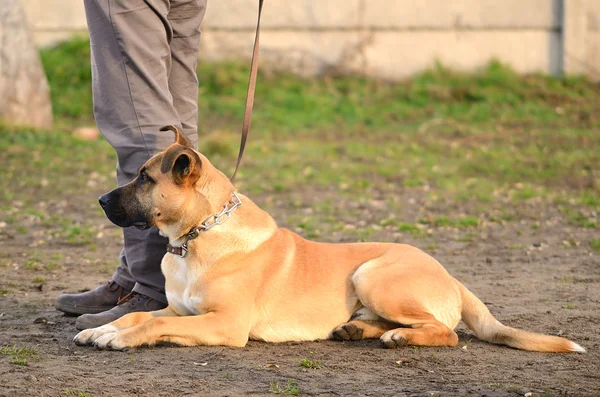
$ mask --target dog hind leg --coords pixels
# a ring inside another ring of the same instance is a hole
[[[402,261],[395,257],[378,258],[360,267],[352,278],[358,298],[362,304],[390,326],[379,335],[383,346],[390,348],[406,345],[435,346],[455,346],[458,342],[458,336],[453,330],[461,318],[460,311],[461,304],[460,295],[451,279],[446,272],[437,268],[438,264],[432,262],[426,257],[417,253],[410,261]],[[341,329],[337,334],[343,336]]]
[[[454,347],[458,342],[458,337],[456,333],[445,325],[434,320],[433,322],[422,324],[414,324],[409,328],[398,328],[385,332],[380,339],[384,347],[389,348],[401,347],[406,345],[429,346],[447,346]]]
[[[339,326],[333,330],[332,336],[334,340],[346,341],[350,340],[355,341],[365,339],[372,339],[381,337],[386,331],[397,328],[398,325],[381,319],[380,321],[374,321],[352,320]]]

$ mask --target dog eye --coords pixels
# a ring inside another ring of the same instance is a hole
[[[150,177],[144,172],[142,172],[139,177],[139,180],[142,182],[148,182],[152,181]]]

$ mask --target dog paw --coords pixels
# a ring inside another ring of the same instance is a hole
[[[394,329],[396,330],[391,330],[383,334],[380,339],[382,345],[386,348],[394,348],[403,347],[408,345],[408,341],[404,337],[401,330]]]
[[[110,332],[112,333],[107,333],[99,337],[94,343],[95,347],[100,350],[107,350],[126,351],[129,346],[126,346],[118,332]]]
[[[116,332],[118,330],[113,326],[109,324],[98,327],[84,330],[80,332],[73,338],[73,342],[79,345],[92,345],[99,338],[103,335]]]
[[[363,331],[362,329],[351,323],[347,323],[337,327],[333,332],[333,337],[335,340],[346,341],[350,340],[355,341],[362,339]]]

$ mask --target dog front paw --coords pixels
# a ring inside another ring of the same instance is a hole
[[[117,328],[109,324],[98,327],[84,330],[80,332],[73,338],[73,342],[79,345],[92,345],[97,339],[106,334],[111,333],[115,333],[117,330]]]
[[[101,336],[94,342],[94,346],[98,349],[103,350],[107,350],[126,351],[128,347],[123,341],[122,335],[121,337],[118,332],[111,332]]]

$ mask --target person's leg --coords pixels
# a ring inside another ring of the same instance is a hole
[[[143,136],[150,135],[152,139],[156,139],[156,134],[160,134],[160,144],[154,144],[151,155],[165,148],[175,140],[170,132],[159,132],[160,127],[170,124],[179,125],[194,145],[197,146],[198,136],[197,130],[198,118],[198,83],[196,72],[199,47],[200,27],[206,8],[206,0],[155,0],[146,2],[153,13],[154,17],[143,8],[141,25],[149,24],[153,18],[155,26],[162,35],[160,57],[163,61],[155,70],[162,78],[153,84],[157,88],[150,91],[153,95],[147,96],[149,76],[143,69],[149,68],[144,53],[153,51],[154,46],[146,41],[140,45],[137,41],[145,39],[145,33],[128,31],[135,28],[131,23],[130,12],[121,17],[113,17],[116,33],[122,25],[125,31],[120,35],[138,39],[135,43],[138,48],[134,51],[124,52],[128,43],[123,39],[122,44],[125,64],[129,63],[125,76],[131,88],[130,95],[133,109],[138,115],[138,123]],[[135,281],[133,290],[165,303],[164,290],[164,278],[160,270],[160,262],[165,253],[166,240],[159,236],[155,228],[145,231],[130,228],[124,230],[125,246],[120,256],[122,262],[113,278],[117,281],[129,286],[129,282]],[[152,96],[158,96],[161,109],[165,111],[165,115],[159,116],[152,112],[157,108]],[[133,179],[136,175],[128,175],[121,185]],[[175,117],[175,122],[163,122]],[[135,166],[135,173],[143,163]],[[143,131],[151,127],[150,133]],[[131,3],[124,3],[129,7]]]
[[[173,142],[172,133],[158,131],[162,126],[172,124],[181,126],[193,142],[197,143],[197,82],[195,74],[195,67],[197,56],[199,26],[204,13],[205,2],[196,0],[186,2],[196,6],[186,8],[185,15],[181,14],[175,19],[185,21],[188,34],[172,34],[180,30],[171,28],[171,23],[167,18],[170,9],[168,0],[133,1],[129,0],[85,0],[85,5],[91,44],[94,104],[94,112],[99,129],[115,149],[118,156],[117,177],[119,185],[129,182],[137,173],[138,168],[149,158]],[[166,301],[164,294],[164,280],[160,268],[160,262],[165,252],[166,241],[158,235],[156,229],[141,231],[128,227],[124,232],[125,246],[121,254],[121,264],[112,278],[122,286],[144,295],[164,305]],[[181,112],[183,123],[179,123]],[[142,302],[146,307],[148,302]]]
[[[183,132],[197,148],[198,134],[198,80],[196,72],[200,37],[200,25],[206,10],[207,0],[170,0],[170,12],[167,17],[173,32],[171,43],[171,57],[172,61],[169,79],[169,88],[173,98],[173,103],[179,117]]]

